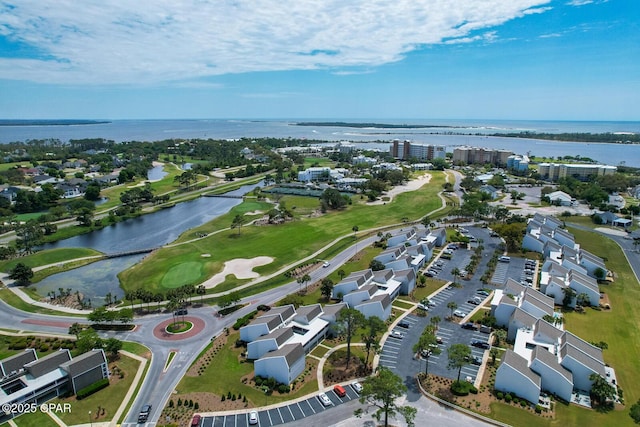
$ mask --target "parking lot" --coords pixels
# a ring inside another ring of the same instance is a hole
[[[426,362],[423,357],[413,352],[413,346],[426,326],[430,324],[430,319],[435,316],[441,318],[436,335],[441,339],[439,355],[431,355],[429,359],[429,372],[435,375],[455,379],[459,372],[447,368],[448,362],[447,348],[453,344],[465,344],[471,348],[471,357],[468,364],[461,369],[461,378],[475,381],[480,368],[479,364],[488,358],[489,347],[488,343],[489,335],[488,331],[482,332],[475,328],[464,328],[460,321],[474,310],[489,301],[489,296],[478,293],[486,287],[490,291],[503,285],[507,277],[512,277],[519,281],[523,273],[525,260],[521,259],[514,259],[509,263],[498,263],[500,268],[500,282],[492,286],[483,285],[479,279],[486,270],[486,263],[501,242],[499,238],[491,235],[489,230],[478,227],[468,227],[469,235],[475,236],[476,240],[482,239],[484,249],[482,255],[483,260],[473,274],[469,275],[468,280],[456,279],[458,286],[443,286],[429,301],[430,305],[426,316],[408,315],[403,319],[409,328],[400,328],[396,326],[395,330],[403,333],[402,338],[387,338],[380,355],[380,365],[388,367],[403,378],[413,378],[417,372],[424,371]],[[468,264],[474,247],[469,249],[459,248],[451,250],[446,259],[441,258],[431,263],[433,277],[452,282],[455,277],[450,273],[454,269],[464,270]],[[454,317],[454,321],[444,320],[451,315],[451,309],[446,306],[452,301],[458,306],[454,309],[461,317]],[[477,346],[472,345],[475,341]]]
[[[300,420],[308,416],[320,413],[335,406],[339,405],[358,398],[359,396],[351,385],[344,386],[347,395],[341,398],[331,389],[324,392],[331,401],[331,405],[325,406],[321,403],[318,397],[314,396],[304,400],[279,407],[266,410],[262,410],[258,412],[258,426],[265,427],[274,426]],[[249,413],[241,413],[241,414],[207,417],[203,417],[201,423],[201,427],[242,427],[249,426]]]

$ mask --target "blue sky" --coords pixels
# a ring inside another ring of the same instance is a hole
[[[80,2],[53,0],[0,1],[0,118],[50,118],[139,119],[187,118],[482,119],[583,120],[640,120],[640,3],[636,0],[302,0],[163,0],[145,1],[87,0]]]

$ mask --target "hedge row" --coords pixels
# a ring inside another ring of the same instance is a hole
[[[254,318],[257,313],[255,310],[240,318],[234,323],[233,328],[234,330],[238,330],[242,327],[246,325]]]
[[[76,395],[77,399],[80,400],[91,395],[92,394],[108,386],[109,384],[109,378],[104,378],[78,391]]]
[[[95,330],[101,330],[122,331],[130,331],[134,329],[136,325],[132,324],[111,324],[95,323],[97,324],[92,324],[90,327]]]

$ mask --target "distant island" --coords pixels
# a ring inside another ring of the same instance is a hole
[[[459,126],[441,125],[420,125],[398,124],[368,123],[331,122],[298,122],[293,125],[300,126],[308,126],[339,127],[362,128],[396,129],[413,129],[436,128],[459,128]]]
[[[495,133],[482,136],[522,138],[526,138],[542,140],[547,140],[564,142],[608,143],[627,144],[636,144],[640,143],[640,134],[632,133],[547,133],[525,132],[520,132],[516,133]]]
[[[82,125],[86,125],[103,124],[112,123],[109,121],[87,120],[66,119],[62,120],[0,120],[0,126],[61,126]]]

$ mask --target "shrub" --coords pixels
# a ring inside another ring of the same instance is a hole
[[[224,402],[226,398],[225,395],[222,395],[221,397],[221,401]]]
[[[509,403],[513,400],[513,397],[510,395],[512,394],[508,394],[505,396],[505,400],[508,404]]]
[[[539,414],[542,412],[542,407],[540,405],[536,405],[535,407],[535,411],[538,415]]]
[[[257,376],[255,378],[255,382],[256,386],[261,386],[263,382],[263,379],[261,377]]]
[[[496,396],[498,400],[502,400],[504,398],[504,394],[500,391],[496,393]]]
[[[284,384],[280,384],[278,387],[278,392],[282,394],[289,392],[289,388],[288,386]]]
[[[78,391],[76,395],[77,399],[80,400],[91,395],[92,394],[108,386],[109,382],[108,378],[104,378]]]
[[[527,403],[523,398],[521,401],[520,399],[520,403],[519,401],[521,407],[525,407],[527,404]]]

